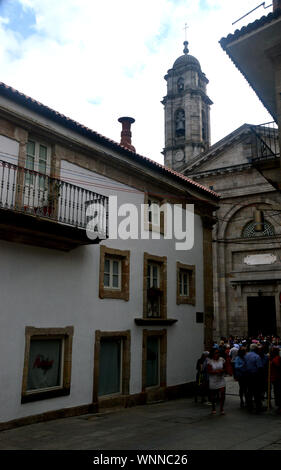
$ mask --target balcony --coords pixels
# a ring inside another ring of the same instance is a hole
[[[108,198],[99,194],[47,175],[0,160],[0,238],[9,241],[68,251],[80,245],[95,244],[108,237]]]
[[[250,126],[253,133],[252,142],[252,157],[251,161],[254,166],[268,181],[276,189],[281,189],[280,172],[280,149],[278,131],[278,127],[274,121],[256,126]]]
[[[280,158],[280,153],[278,133],[278,129],[277,125],[274,121],[256,126],[250,126],[253,132],[255,137],[253,140],[253,160],[257,161],[266,159],[267,160]]]
[[[147,289],[147,306],[146,310],[147,312],[145,318],[135,318],[135,324],[142,326],[149,326],[158,325],[167,326],[172,325],[177,322],[177,319],[166,318],[163,311],[164,292],[160,289],[156,287],[151,287]]]

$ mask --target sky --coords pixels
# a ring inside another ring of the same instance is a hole
[[[213,103],[211,110],[211,144],[215,143],[244,123],[259,124],[273,120],[239,71],[235,67],[218,42],[221,38],[271,12],[272,7],[266,9],[262,6],[232,27],[232,23],[259,5],[260,0],[75,0],[0,0],[0,80],[44,104],[115,141],[120,142],[121,125],[117,119],[122,116],[132,116],[135,120],[132,129],[132,143],[138,153],[163,164],[164,130],[164,108],[161,102],[166,93],[165,75],[177,58],[183,54],[183,42],[186,36],[189,43],[189,53],[200,61],[202,70],[209,80],[207,92]],[[272,4],[270,0],[265,2],[265,6]]]

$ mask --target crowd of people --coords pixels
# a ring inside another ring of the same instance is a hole
[[[224,415],[224,410],[226,383],[225,376],[233,376],[234,380],[238,382],[239,386],[240,407],[245,408],[250,412],[259,413],[267,409],[272,407],[272,399],[274,399],[277,413],[281,415],[281,338],[274,336],[264,336],[260,335],[255,338],[242,338],[231,336],[228,338],[222,338],[218,343],[214,343],[210,351],[205,351],[197,361],[196,370],[196,385],[195,402],[200,397],[202,402],[206,401],[212,405],[212,414],[216,414],[216,406],[219,402],[220,413]]]

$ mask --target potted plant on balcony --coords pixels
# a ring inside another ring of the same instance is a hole
[[[147,294],[148,312],[148,316],[151,317],[159,317],[161,313],[160,310],[160,302],[162,294],[162,290],[160,288],[156,287],[151,287],[147,289]]]
[[[60,183],[56,181],[55,182],[51,184],[46,198],[44,194],[41,205],[41,212],[42,212],[44,216],[49,216],[49,217],[55,213],[59,196],[60,196],[59,190],[60,190],[61,183]]]
[[[162,291],[160,288],[156,287],[151,287],[147,289],[147,293],[148,297],[153,298],[157,298],[161,295]]]

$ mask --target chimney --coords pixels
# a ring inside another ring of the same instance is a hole
[[[273,0],[273,12],[277,10],[281,10],[281,0]]]
[[[122,124],[121,139],[121,140],[120,144],[130,150],[134,152],[136,151],[134,146],[131,143],[131,139],[132,135],[131,130],[131,124],[135,122],[135,119],[134,119],[130,117],[121,117],[117,120]]]

